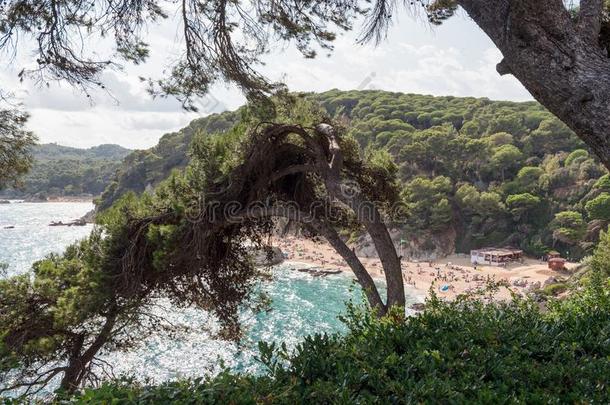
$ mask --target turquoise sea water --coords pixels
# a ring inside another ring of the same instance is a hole
[[[41,259],[51,252],[60,252],[69,244],[88,235],[92,229],[92,225],[65,227],[67,226],[48,227],[52,221],[60,221],[67,222],[81,217],[93,208],[93,203],[28,203],[14,202],[10,204],[0,204],[0,262],[9,264],[8,275],[27,271],[35,260]],[[9,226],[13,226],[13,229],[4,229]]]
[[[218,327],[204,312],[188,309],[178,309],[161,299],[155,313],[169,319],[173,324],[190,326],[191,330],[181,334],[177,339],[162,335],[143,338],[140,346],[126,353],[108,353],[103,356],[113,367],[114,375],[133,374],[137,369],[137,377],[161,381],[182,376],[198,376],[219,371],[222,361],[225,365],[241,371],[255,371],[260,368],[255,359],[258,340],[285,342],[289,347],[295,345],[303,336],[314,333],[329,333],[345,331],[345,327],[337,318],[345,309],[345,302],[351,298],[358,303],[361,299],[361,291],[354,285],[351,274],[344,274],[316,277],[295,270],[306,265],[295,263],[285,263],[272,269],[273,279],[261,286],[272,299],[271,311],[255,314],[244,312],[242,319],[247,331],[247,338],[239,345],[214,339],[209,331]],[[27,271],[33,262],[52,252],[61,252],[66,245],[87,235],[92,227],[48,227],[51,221],[68,221],[80,217],[92,208],[92,204],[82,203],[15,203],[6,205],[0,204],[0,262],[9,263],[8,275]],[[408,293],[408,302],[421,301],[421,297]],[[15,229],[3,229],[13,225]]]

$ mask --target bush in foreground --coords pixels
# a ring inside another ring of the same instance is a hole
[[[69,400],[74,403],[119,403],[123,404],[170,403],[416,403],[608,403],[610,399],[610,290],[607,280],[599,276],[590,278],[590,286],[564,301],[552,304],[548,311],[542,312],[534,302],[519,299],[503,304],[488,304],[479,299],[464,297],[449,304],[432,297],[423,313],[398,324],[387,318],[382,320],[352,309],[346,318],[350,330],[347,335],[316,335],[308,337],[292,351],[274,345],[260,344],[260,360],[268,369],[263,375],[236,374],[228,370],[215,377],[169,382],[154,387],[126,381],[108,383],[97,389],[87,390]]]

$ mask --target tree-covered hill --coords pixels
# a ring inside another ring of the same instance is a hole
[[[193,120],[188,126],[176,132],[163,135],[155,147],[145,150],[137,150],[128,155],[122,163],[115,177],[108,184],[97,204],[99,209],[109,208],[115,200],[129,191],[141,192],[145,190],[147,186],[154,186],[169,176],[172,170],[186,166],[189,160],[188,155],[189,146],[195,134],[199,131],[210,134],[217,134],[228,130],[238,122],[240,115],[239,110],[234,112],[227,112]]]
[[[540,255],[551,249],[559,250],[562,254],[576,258],[584,256],[595,245],[599,231],[605,227],[610,219],[610,180],[604,168],[569,129],[537,103],[497,101],[477,98],[437,97],[369,90],[361,91],[344,91],[332,90],[324,93],[304,95],[321,103],[330,115],[344,122],[363,149],[386,149],[397,164],[402,185],[402,199],[407,208],[407,220],[401,225],[406,235],[428,237],[449,232],[456,235],[455,247],[458,252],[485,245],[513,245],[523,247],[528,253]],[[211,135],[225,132],[238,122],[241,112],[237,110],[194,120],[189,126],[175,133],[165,135],[153,149],[133,152],[123,162],[114,181],[108,186],[99,202],[99,208],[105,208],[130,189],[141,193],[149,184],[154,185],[168,176],[172,169],[182,167],[188,162],[188,145],[197,130]]]
[[[33,165],[31,170],[23,179],[23,185],[21,189],[13,189],[3,190],[2,195],[6,197],[45,198],[51,196],[75,196],[83,194],[97,196],[104,190],[114,176],[122,161],[132,151],[118,145],[106,144],[84,149],[69,147],[52,143],[36,145],[32,149]]]
[[[32,154],[36,161],[63,160],[102,160],[119,161],[131,153],[131,150],[115,144],[103,144],[85,149],[65,146],[54,143],[40,144],[33,147]]]

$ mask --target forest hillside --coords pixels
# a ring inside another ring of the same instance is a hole
[[[303,95],[319,102],[332,117],[342,120],[363,149],[386,150],[396,163],[401,183],[402,199],[407,209],[406,220],[397,225],[411,238],[418,238],[424,250],[429,243],[431,250],[439,236],[450,235],[451,250],[462,252],[485,245],[520,246],[530,254],[541,255],[550,250],[558,250],[564,256],[577,259],[591,252],[597,241],[600,230],[606,227],[610,218],[610,180],[605,169],[573,132],[536,102],[493,101],[483,98],[438,97],[370,90],[360,91],[333,91]],[[127,191],[140,192],[166,178],[173,169],[186,166],[189,146],[194,134],[200,131],[211,136],[227,131],[239,121],[241,109],[194,120],[180,131],[164,135],[156,147],[129,154],[98,202],[98,208],[105,209]]]
[[[33,166],[29,173],[24,177],[22,188],[3,190],[1,195],[5,198],[24,198],[36,200],[43,200],[50,197],[74,196],[87,195],[98,196],[112,180],[123,159],[133,151],[114,144],[105,144],[85,149],[69,147],[52,143],[35,145],[32,149]]]

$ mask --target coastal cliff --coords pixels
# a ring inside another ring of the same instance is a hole
[[[454,228],[451,227],[441,232],[419,232],[416,234],[410,234],[404,230],[399,228],[393,228],[389,229],[390,235],[399,253],[405,258],[412,260],[434,260],[448,256],[455,253],[455,243],[457,235]],[[378,258],[373,242],[368,234],[359,236],[354,245],[354,248],[358,256],[373,258]],[[402,250],[401,247],[401,239],[402,241]]]
[[[273,246],[270,251],[266,249],[257,249],[251,252],[252,259],[257,267],[273,266],[281,263],[284,261],[284,257],[280,248]]]

